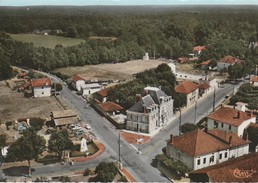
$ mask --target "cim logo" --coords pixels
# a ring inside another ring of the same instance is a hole
[[[230,172],[235,176],[233,177],[240,178],[248,178],[252,177],[253,174],[257,172],[254,170],[241,170],[237,168],[233,170],[230,170]]]

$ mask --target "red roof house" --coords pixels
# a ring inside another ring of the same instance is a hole
[[[249,141],[245,141],[236,134],[232,132],[227,132],[219,130],[210,130],[206,132],[199,129],[192,131],[182,135],[174,137],[172,135],[167,144],[166,150],[167,156],[180,161],[186,165],[191,170],[195,170],[222,162],[227,161],[229,158],[241,156],[248,153],[249,147]]]

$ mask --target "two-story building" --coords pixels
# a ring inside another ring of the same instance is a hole
[[[243,103],[237,103],[237,109],[222,106],[216,111],[210,114],[207,118],[207,126],[209,130],[212,129],[220,129],[226,131],[231,131],[237,134],[238,136],[243,137],[244,130],[247,128],[250,123],[255,123],[256,121],[256,116],[251,113],[246,113],[245,110],[245,104]]]
[[[72,88],[78,91],[81,91],[82,86],[85,85],[85,81],[82,77],[78,75],[74,75],[72,78],[71,84]]]
[[[50,78],[43,78],[39,79],[33,79],[30,81],[32,90],[32,93],[34,97],[46,97],[51,96],[52,82]]]
[[[183,82],[175,88],[175,91],[180,94],[185,96],[186,98],[186,105],[187,107],[192,104],[196,102],[198,100],[199,92],[199,85],[193,82],[189,81],[185,81]]]
[[[149,133],[153,132],[156,128],[161,127],[164,125],[172,118],[173,114],[173,100],[171,96],[168,96],[162,91],[158,88],[154,87],[147,87],[145,88],[144,89],[144,96],[138,95],[136,103],[129,109],[125,112],[127,112],[127,118],[126,129],[136,131],[142,132]]]
[[[182,135],[174,137],[171,135],[170,139],[167,143],[166,150],[166,156],[174,159],[180,161],[190,169],[188,170],[195,170],[199,169],[220,163],[226,161],[231,158],[241,156],[245,154],[248,154],[249,150],[249,141],[245,141],[236,134],[232,132],[227,132],[220,130],[210,130],[206,132],[198,129],[193,131],[192,131]]]

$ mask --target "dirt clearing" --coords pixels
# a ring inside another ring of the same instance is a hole
[[[55,99],[57,98],[52,97],[32,98],[34,97],[28,98],[24,97],[24,96],[23,92],[19,92],[13,91],[6,85],[5,81],[0,81],[0,118],[1,122],[12,121],[16,120],[19,118],[27,118],[34,117],[49,118],[51,110],[60,110],[64,108],[60,105],[60,103]]]
[[[99,80],[128,80],[132,78],[133,77],[132,75],[143,71],[147,69],[155,68],[159,65],[163,63],[168,63],[164,61],[154,60],[145,61],[141,60],[135,60],[133,61],[129,61],[124,63],[110,64],[89,65],[88,65],[81,67],[69,67],[57,69],[55,70],[65,74],[71,76],[75,74],[79,74],[86,79],[87,78],[95,78]]]

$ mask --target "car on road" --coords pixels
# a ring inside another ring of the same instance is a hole
[[[91,129],[91,126],[88,124],[87,125],[86,123],[85,128],[89,130]]]

